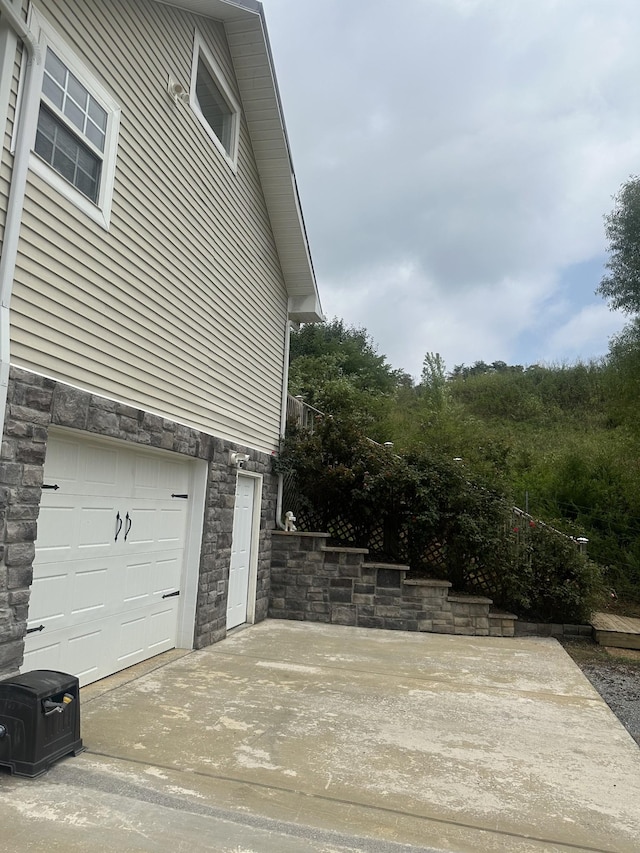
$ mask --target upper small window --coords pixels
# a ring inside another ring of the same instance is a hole
[[[44,19],[34,10],[32,26],[36,25],[45,56],[34,151],[37,156],[32,159],[32,168],[58,189],[74,203],[102,225],[108,227],[111,208],[120,110],[100,84],[74,57]]]
[[[227,83],[219,65],[196,32],[194,43],[194,51],[191,86],[191,105],[208,135],[235,169],[238,140],[238,129],[240,108]]]

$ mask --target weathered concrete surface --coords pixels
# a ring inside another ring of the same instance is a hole
[[[177,658],[128,682],[126,674],[82,690],[83,738],[89,752],[58,764],[38,781],[0,777],[2,820],[0,851],[27,850],[256,851],[425,850],[474,851],[605,851],[631,853],[640,849],[640,750],[556,640],[535,638],[497,639],[381,631],[269,620],[202,651]]]

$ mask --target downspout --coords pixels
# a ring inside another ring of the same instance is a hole
[[[15,149],[0,261],[0,440],[4,430],[10,366],[10,307],[17,257],[31,146],[37,123],[37,111],[31,109],[34,85],[39,85],[37,66],[41,65],[41,51],[37,40],[8,0],[0,0],[0,22],[6,22],[22,42],[28,57],[24,76],[20,114],[16,116]]]
[[[29,29],[20,14],[16,12],[11,0],[0,0],[0,8],[1,20],[6,20],[11,28],[23,42],[31,60],[35,60],[36,64],[40,64],[41,59],[40,48],[38,41]]]
[[[285,328],[284,357],[283,372],[283,376],[282,399],[280,425],[280,434],[283,438],[286,430],[289,365],[291,332],[291,322],[288,318],[288,313]],[[279,529],[284,530],[284,524],[282,520],[283,512],[283,491],[284,479],[282,474],[278,474],[278,487],[275,522]]]

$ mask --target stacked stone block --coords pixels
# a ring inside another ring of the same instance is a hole
[[[588,624],[536,623],[524,621],[518,621],[516,624],[516,636],[533,636],[554,637],[556,638],[564,636],[575,638],[584,637],[592,637],[593,629],[592,625]]]
[[[66,427],[100,437],[114,438],[142,447],[152,447],[207,461],[208,465],[207,494],[201,553],[194,644],[199,649],[226,636],[226,605],[237,472],[228,465],[229,450],[248,453],[250,458],[245,470],[264,474],[259,544],[256,613],[256,621],[266,618],[270,592],[271,530],[277,499],[277,480],[271,473],[271,456],[223,440],[138,409],[82,391],[27,371],[11,368],[4,435],[0,457],[0,678],[15,674],[22,663],[41,491],[49,428],[55,426]]]

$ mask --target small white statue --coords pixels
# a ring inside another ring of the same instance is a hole
[[[285,519],[284,528],[286,532],[293,532],[297,530],[297,529],[294,523],[296,521],[296,517],[292,511],[287,511],[284,517]]]

